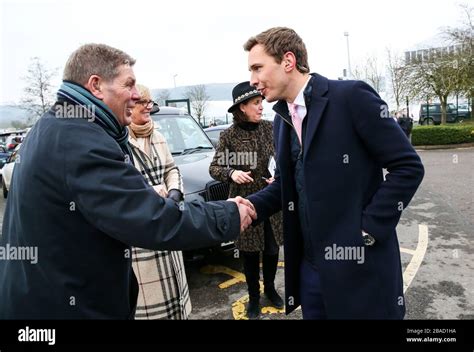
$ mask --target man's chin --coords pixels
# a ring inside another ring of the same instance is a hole
[[[131,114],[130,116],[126,116],[121,119],[120,124],[125,127],[126,126],[130,125],[132,121]]]
[[[271,103],[276,101],[279,99],[274,98],[276,97],[269,96],[265,96],[265,100],[269,103]]]

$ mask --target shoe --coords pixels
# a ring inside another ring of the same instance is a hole
[[[247,308],[247,317],[250,319],[257,319],[260,313],[260,305],[259,298],[250,298]]]
[[[270,287],[272,288],[265,289],[264,294],[265,292],[265,295],[276,309],[282,309],[284,306],[284,302],[283,300],[277,292],[274,287]]]

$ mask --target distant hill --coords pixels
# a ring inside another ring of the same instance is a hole
[[[205,84],[206,91],[210,98],[209,101],[232,101],[232,88],[238,83],[216,83],[212,84]],[[167,89],[170,93],[170,99],[185,99],[187,89],[192,86],[184,86],[180,87],[172,88]],[[161,92],[165,90],[165,89],[151,89],[152,96],[155,98],[159,96]]]
[[[4,129],[5,128],[11,127],[11,123],[14,121],[19,121],[23,123],[27,123],[29,112],[14,105],[0,105],[0,128]]]

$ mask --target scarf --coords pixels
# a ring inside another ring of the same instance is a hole
[[[244,121],[242,122],[237,123],[237,126],[244,130],[248,131],[252,131],[256,130],[259,126],[259,122],[255,123],[256,122]]]
[[[92,95],[87,89],[75,83],[68,81],[64,81],[57,94],[58,99],[64,99],[73,104],[81,106],[95,117],[92,121],[102,127],[108,135],[112,137],[119,145],[125,156],[125,160],[129,159],[133,165],[131,149],[128,143],[128,129],[120,125],[114,114],[106,104]]]
[[[149,119],[151,120],[149,121],[143,125],[138,125],[133,123],[133,122],[128,126],[130,137],[131,138],[136,140],[139,138],[143,138],[145,139],[144,150],[147,155],[150,156],[151,150],[151,137],[153,133],[154,129],[154,125],[153,120]]]

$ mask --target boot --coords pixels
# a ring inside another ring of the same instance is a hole
[[[247,308],[247,317],[252,320],[258,318],[260,313],[260,304],[259,300],[260,298],[259,296],[257,297],[249,297],[249,302]]]
[[[263,254],[263,269],[264,287],[264,291],[265,295],[269,300],[274,307],[281,310],[284,306],[284,302],[276,290],[274,284],[277,269],[278,259],[278,254],[274,255],[267,255]]]
[[[243,254],[244,272],[246,280],[248,286],[249,298],[249,303],[247,309],[247,315],[249,319],[255,319],[259,316],[260,310],[259,299],[260,301],[260,286],[259,282],[260,274],[259,262],[260,262],[259,252],[240,252]]]

